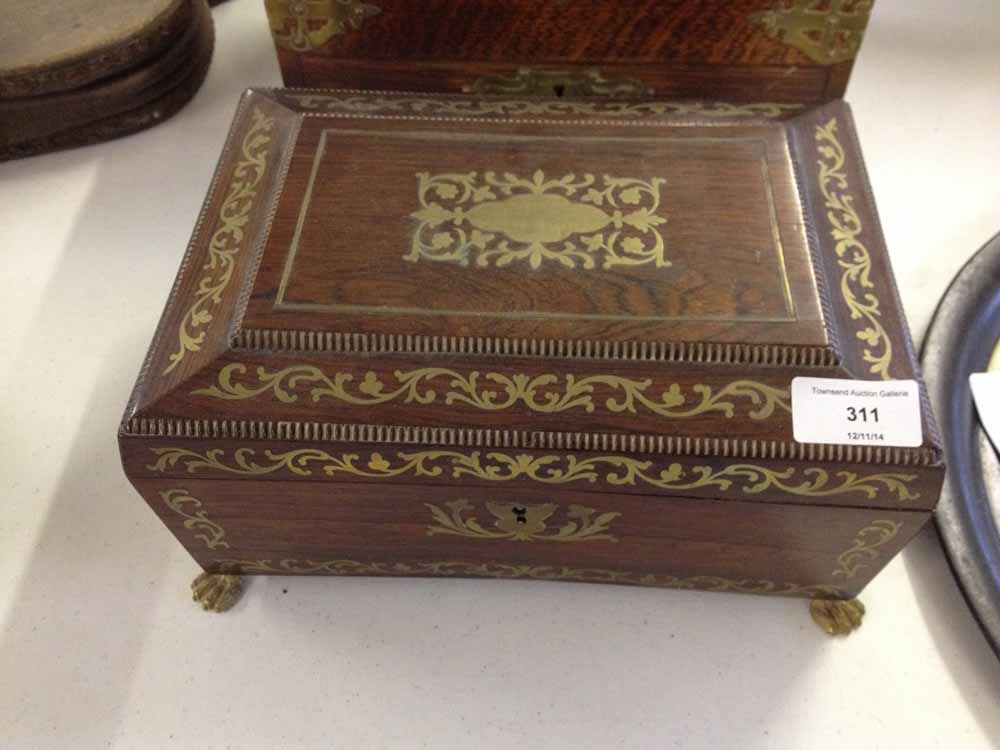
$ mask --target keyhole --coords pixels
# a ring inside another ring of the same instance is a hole
[[[515,517],[515,522],[519,524],[527,524],[526,513],[526,509],[521,507],[513,507],[512,511]]]
[[[565,93],[565,84],[555,84],[553,87],[553,92],[557,98],[563,98]]]

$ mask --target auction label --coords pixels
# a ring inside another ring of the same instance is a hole
[[[792,409],[794,440],[803,443],[870,445],[902,447],[919,447],[923,441],[918,383],[913,380],[887,381],[867,381],[798,377],[792,381]]]

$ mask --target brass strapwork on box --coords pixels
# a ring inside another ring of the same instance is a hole
[[[856,57],[860,49],[873,6],[873,0],[776,0],[775,5],[769,10],[751,15],[752,23],[762,26],[768,35],[802,52],[815,62],[825,65],[851,61]]]
[[[583,70],[520,67],[513,74],[484,76],[463,87],[466,93],[491,95],[557,96],[562,97],[604,97],[614,99],[639,99],[653,95],[654,91],[641,81],[620,76],[609,76],[595,68]]]
[[[353,30],[360,30],[367,19],[380,13],[381,7],[373,3],[356,0],[265,0],[265,6],[275,42],[281,47],[299,52],[320,48],[335,37]]]

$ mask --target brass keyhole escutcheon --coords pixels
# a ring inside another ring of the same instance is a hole
[[[514,506],[511,510],[514,515],[515,522],[520,525],[523,525],[527,524],[527,509],[523,507]]]

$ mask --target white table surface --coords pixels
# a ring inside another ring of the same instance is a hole
[[[0,165],[0,384],[0,746],[7,748],[485,748],[491,747],[654,748],[983,748],[1000,746],[1000,667],[966,608],[932,530],[922,535],[865,591],[869,614],[862,629],[848,639],[830,640],[812,624],[802,601],[588,585],[517,582],[270,578],[254,580],[238,608],[223,617],[201,613],[189,600],[188,584],[197,567],[131,488],[120,470],[115,430],[201,204],[241,88],[279,83],[279,76],[260,0],[234,0],[216,9],[217,49],[207,83],[186,110],[156,129],[112,143]],[[848,97],[852,101],[909,321],[919,340],[948,281],[970,255],[1000,228],[1000,4],[992,0],[880,0]]]

